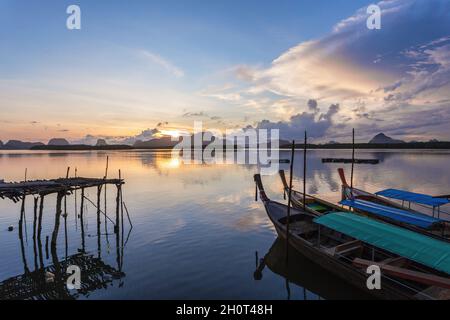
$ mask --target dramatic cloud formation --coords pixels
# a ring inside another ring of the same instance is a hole
[[[350,131],[352,127],[360,128],[369,136],[379,130],[389,131],[400,126],[412,129],[403,131],[404,136],[413,135],[418,126],[427,124],[416,120],[428,112],[450,114],[450,0],[392,0],[378,2],[382,12],[382,30],[370,30],[365,26],[368,15],[365,8],[361,8],[352,16],[338,23],[328,35],[320,39],[303,42],[280,55],[266,68],[256,68],[248,66],[239,66],[235,71],[238,81],[245,81],[249,86],[241,86],[240,91],[233,93],[241,98],[243,105],[286,119],[287,114],[290,121],[271,122],[263,121],[259,126],[278,126],[291,134],[294,126],[301,126],[297,130],[312,129],[311,135],[328,139],[338,136],[342,130]],[[331,112],[340,118],[339,125],[329,122],[326,114],[316,119],[317,100],[322,104],[339,103],[341,107]],[[428,134],[450,138],[450,125],[447,129],[439,128]]]
[[[335,104],[331,105],[326,113],[319,113],[316,102],[313,113],[304,112],[293,116],[287,121],[272,122],[268,120],[264,120],[258,123],[256,127],[258,129],[280,129],[280,138],[285,139],[298,139],[303,137],[305,130],[308,131],[311,138],[317,138],[325,136],[327,131],[333,125],[332,119],[334,115],[338,113],[339,109],[339,105]],[[308,101],[309,106],[312,100]]]
[[[72,143],[77,144],[95,145],[98,139],[104,139],[107,143],[112,144],[122,144],[133,145],[137,141],[145,141],[154,139],[161,136],[161,131],[157,128],[152,129],[147,129],[142,131],[141,133],[134,136],[113,136],[95,135],[87,134],[84,138],[73,141]],[[162,123],[158,123],[158,127],[160,127]]]

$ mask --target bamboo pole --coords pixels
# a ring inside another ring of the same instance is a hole
[[[355,130],[353,127],[352,134],[352,158],[351,175],[351,190],[353,190],[353,181],[354,171],[355,153]]]
[[[21,209],[21,213],[19,223],[19,237],[21,249],[22,259],[24,266],[24,271],[26,274],[29,273],[29,269],[27,263],[23,238],[23,219],[25,215],[25,196],[24,194]]]
[[[306,158],[307,148],[307,133],[305,130],[304,139],[304,159],[303,178],[303,210],[306,211],[306,166],[307,156]]]
[[[33,225],[33,248],[34,256],[35,270],[37,270],[38,269],[37,250],[36,236],[37,222],[38,201],[39,200],[36,196],[34,199],[34,206]]]
[[[65,258],[67,261],[68,253],[68,241],[67,222],[67,193],[65,193],[64,196],[64,215],[63,213],[64,221],[64,228],[65,246]],[[66,179],[70,178],[69,177],[70,171],[70,167],[68,167],[67,170],[66,175]]]
[[[64,197],[65,193],[66,192],[58,192],[57,197],[56,209],[55,220],[55,224],[54,229],[52,233],[51,245],[52,249],[56,247],[57,243],[57,239],[59,231],[60,222],[60,218],[62,211],[62,198]]]
[[[84,195],[85,191],[83,187],[81,190],[81,196],[80,215],[80,222],[82,241],[82,248],[83,254],[85,251],[85,242],[84,223],[84,200],[85,196]]]
[[[101,191],[102,187],[100,184],[97,188],[97,240],[98,252],[98,256],[100,259],[101,247],[101,234],[100,230],[101,222],[100,217],[101,219],[101,211],[100,207],[101,197]]]
[[[44,195],[41,195],[40,197],[39,212],[38,220],[37,233],[38,249],[39,253],[40,267],[43,268],[44,266],[43,258],[42,245],[41,237],[42,227],[43,206],[44,202]]]
[[[288,199],[287,217],[286,230],[286,263],[288,262],[289,242],[289,233],[290,219],[291,199],[292,190],[293,172],[293,168],[295,149],[295,140],[293,140],[292,143],[291,153],[290,174],[289,190]]]

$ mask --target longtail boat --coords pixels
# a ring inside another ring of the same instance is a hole
[[[291,197],[291,201],[294,207],[299,208],[303,208],[303,199],[305,198],[306,205],[305,208],[306,211],[318,216],[338,211],[343,211],[343,206],[348,206],[354,210],[354,212],[387,222],[417,232],[442,240],[450,242],[450,227],[448,223],[440,219],[399,207],[396,203],[384,199],[374,194],[373,195],[363,191],[353,188],[355,195],[350,200],[349,187],[346,182],[345,177],[340,171],[341,178],[343,182],[343,196],[344,199],[340,202],[341,206],[334,204],[315,196],[309,195],[303,197],[303,193],[292,189]],[[285,194],[289,192],[289,187],[287,183],[284,171],[280,169],[279,173],[284,187]]]
[[[284,239],[301,254],[352,285],[377,298],[386,299],[450,299],[450,244],[418,233],[373,219],[347,212],[335,212],[320,216],[315,215],[300,209],[292,208],[278,202],[272,201],[267,197],[259,173],[253,177],[259,190],[259,194],[269,218],[273,224],[279,236]],[[381,272],[381,288],[370,290],[367,285],[368,279],[367,266],[377,265]]]
[[[450,225],[449,221],[444,220],[439,217],[432,216],[413,210],[409,207],[405,207],[378,194],[394,194],[394,192],[400,190],[389,189],[379,193],[375,194],[349,186],[346,180],[344,171],[341,167],[338,171],[342,184],[342,199],[339,203],[344,206],[347,206],[355,211],[375,217],[391,223],[400,225],[404,227],[418,232],[425,233],[431,236],[445,239],[448,241],[450,238]],[[443,204],[443,199],[439,199],[434,202]],[[409,195],[414,193],[405,193]]]

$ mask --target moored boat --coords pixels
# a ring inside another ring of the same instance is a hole
[[[356,287],[378,298],[385,299],[450,299],[450,244],[392,225],[348,212],[334,212],[319,216],[301,209],[291,208],[288,220],[288,206],[269,199],[265,193],[260,175],[255,175],[255,180],[266,211],[280,237],[288,240],[290,245],[307,258]],[[368,290],[367,281],[368,275],[364,269],[371,265],[377,265],[381,271],[381,290]]]
[[[442,240],[450,242],[450,227],[448,223],[440,219],[429,216],[399,207],[398,205],[388,200],[382,198],[354,188],[355,192],[354,196],[351,200],[349,193],[350,188],[346,182],[344,174],[340,172],[340,175],[343,182],[343,201],[340,202],[341,206],[332,203],[315,196],[307,195],[304,197],[302,192],[292,190],[291,197],[291,201],[294,207],[299,208],[304,208],[308,212],[318,216],[338,211],[345,211],[343,206],[348,206],[353,209],[353,212],[390,223],[417,232]],[[281,178],[285,192],[289,193],[289,187],[287,183],[284,171],[280,169],[279,174]],[[306,206],[302,205],[305,198]]]
[[[406,207],[379,195],[368,192],[348,185],[345,176],[344,171],[341,167],[338,171],[342,184],[342,200],[339,204],[351,208],[356,212],[367,214],[371,216],[418,232],[425,233],[433,237],[450,241],[450,225],[449,221],[444,220],[439,217],[429,215],[413,210],[409,207]],[[443,199],[438,199],[437,203]]]

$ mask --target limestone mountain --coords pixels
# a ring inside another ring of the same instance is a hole
[[[373,138],[369,141],[369,144],[394,144],[405,143],[405,141],[399,140],[397,140],[385,135],[384,133],[379,133]]]
[[[68,146],[69,144],[69,143],[66,139],[60,138],[54,138],[50,140],[49,139],[48,145],[51,146]]]

